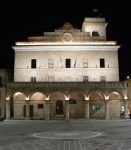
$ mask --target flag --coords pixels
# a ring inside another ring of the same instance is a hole
[[[74,65],[74,69],[76,66],[76,60],[75,58]]]
[[[62,59],[60,56],[60,60],[61,68],[63,68]]]
[[[60,56],[60,61],[62,64],[62,60]]]

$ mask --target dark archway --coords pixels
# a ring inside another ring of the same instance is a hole
[[[93,31],[92,34],[93,37],[98,37],[99,35],[100,34],[96,31]]]
[[[56,114],[58,115],[63,114],[63,104],[62,100],[57,100],[56,103]]]

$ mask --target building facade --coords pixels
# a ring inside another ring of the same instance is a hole
[[[106,37],[106,28],[107,24],[104,18],[85,18],[81,29],[74,28],[68,21],[62,27],[57,29],[53,32],[44,32],[44,36],[34,37],[28,37],[28,40],[23,42],[17,42],[13,48],[15,52],[14,75],[14,82],[10,82],[7,84],[6,101],[6,118],[9,119],[61,119],[80,118],[104,118],[102,119],[120,118],[124,110],[125,119],[128,115],[127,111],[128,105],[127,90],[127,86],[126,82],[119,81],[119,76],[118,53],[119,46],[116,41],[108,41]]]

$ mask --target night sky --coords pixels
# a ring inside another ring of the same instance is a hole
[[[130,44],[131,38],[130,39],[131,31],[131,22],[130,24],[131,16],[131,5],[129,4],[129,0],[110,1],[106,0],[104,1],[96,0],[79,0],[73,1],[69,0],[63,1],[57,1],[55,0],[49,1],[42,0],[44,1],[35,0],[37,1],[21,0],[23,1],[15,0],[3,1],[5,2],[0,2],[0,53],[0,68],[12,68],[13,70],[14,64],[14,52],[11,47],[14,45],[15,41],[20,41],[27,40],[27,36],[39,36],[43,35],[43,32],[52,31],[62,26],[65,22],[69,21],[77,28],[81,29],[83,21],[85,17],[89,17],[98,16],[105,17],[108,23],[107,30],[107,36],[108,40],[116,40],[121,47],[119,50],[119,60],[120,80],[125,80],[127,75],[131,75],[131,59],[130,54],[131,48]],[[98,9],[98,13],[93,13],[93,8]]]

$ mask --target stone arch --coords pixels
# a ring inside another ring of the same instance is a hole
[[[89,101],[89,110],[90,118],[105,118],[105,95],[102,91],[96,90],[91,91],[88,95]]]
[[[85,116],[85,98],[84,94],[80,91],[72,91],[69,95],[69,110],[70,118],[84,118]]]
[[[29,98],[29,100],[35,100],[33,101],[40,100],[38,101],[45,100],[46,97],[45,94],[44,94],[41,92],[35,92],[31,94]]]
[[[50,102],[49,100],[50,115],[51,118],[62,117],[64,117],[65,111],[65,104],[66,94],[62,92],[58,91],[54,91],[56,92],[52,92],[49,96],[49,98]]]
[[[102,91],[98,90],[93,90],[89,92],[88,97],[89,100],[105,100],[105,95]]]
[[[72,99],[73,98],[77,100],[85,100],[85,95],[80,91],[73,91],[69,93],[69,99]]]
[[[120,92],[116,91],[112,91],[108,93],[108,96],[107,94],[108,99],[116,99],[116,98],[120,100],[123,100],[124,98],[124,97]]]
[[[57,92],[52,92],[49,96],[49,100],[59,100],[57,99],[61,100],[65,100],[66,98],[66,94],[62,92],[56,91]]]
[[[124,100],[124,96],[120,93],[116,91],[113,91],[109,93],[107,97],[108,97],[109,105],[109,114],[110,118],[120,118],[122,114],[123,113],[125,113],[121,111],[123,111],[124,103],[123,98]]]
[[[14,101],[19,100],[26,100],[26,96],[27,97],[24,93],[20,92],[15,92],[13,95],[13,99]]]
[[[29,96],[29,100],[30,106],[29,105],[30,113],[31,118],[36,119],[41,119],[45,118],[45,103],[46,95],[41,92],[37,91],[34,92],[30,94],[32,95]]]
[[[27,97],[24,93],[20,92],[16,92],[11,96],[13,97],[13,101],[11,101],[11,111],[13,111],[13,118],[15,118],[22,119],[24,116],[24,107],[26,106],[26,102],[25,101]]]

